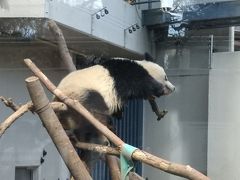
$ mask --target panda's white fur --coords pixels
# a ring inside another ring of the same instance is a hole
[[[141,61],[135,61],[144,68],[155,80],[164,85],[164,94],[167,95],[171,93],[171,92],[175,90],[175,87],[169,82],[165,72],[163,68],[157,64],[150,61],[143,60]]]
[[[105,102],[109,109],[108,115],[112,114],[115,110],[122,107],[122,102],[120,101],[122,100],[117,97],[117,93],[115,88],[115,84],[113,78],[110,76],[109,71],[102,66],[98,65],[96,65],[91,67],[73,72],[66,76],[60,83],[58,87],[60,89],[70,97],[77,100],[81,101],[85,100],[87,94],[86,91],[91,90],[97,91],[103,97]]]

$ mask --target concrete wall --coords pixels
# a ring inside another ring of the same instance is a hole
[[[240,164],[239,161],[240,155],[239,151],[240,145],[238,138],[240,136],[239,132],[240,124],[240,113],[239,109],[240,105],[240,98],[239,94],[240,88],[239,81],[240,83],[240,60],[239,62],[240,52],[236,52],[232,53],[213,53],[212,68],[210,71],[209,80],[209,110],[208,143],[208,174],[211,179],[225,180],[228,179],[237,180],[240,176],[239,168]]]
[[[160,98],[157,102],[161,109],[165,109],[169,111],[167,115],[161,121],[157,121],[155,115],[146,101],[144,109],[144,149],[167,160],[183,164],[188,164],[197,169],[205,173],[207,169],[207,126],[208,82],[208,76],[206,72],[195,74],[191,74],[191,71],[179,74],[172,73],[169,77],[170,81],[176,86],[176,92],[173,94],[167,97]],[[143,175],[151,179],[157,179],[172,180],[183,179],[160,171],[148,166],[144,166]]]
[[[0,8],[0,17],[44,17],[45,15],[45,0],[23,0],[19,1],[11,0],[7,0],[8,9],[7,7],[6,9]]]
[[[90,35],[102,40],[138,53],[142,54],[147,51],[150,51],[149,47],[149,39],[146,27],[141,27],[141,10],[134,6],[129,5],[128,3],[122,0],[112,0],[111,3],[106,0],[81,0],[77,1],[57,0],[39,0],[35,1],[31,0],[16,1],[12,0],[8,0],[9,8],[5,9],[0,8],[0,17],[26,17],[49,18],[54,20],[64,25],[86,34]],[[105,15],[99,19],[96,19],[95,14],[97,12],[105,6],[110,14]],[[137,23],[141,28],[137,30],[130,34],[126,29]]]
[[[157,56],[161,65],[167,69],[167,73],[171,82],[176,86],[176,91],[172,94],[168,96],[159,98],[158,103],[161,109],[165,109],[169,111],[167,115],[159,123],[157,120],[148,103],[146,102],[144,106],[144,149],[153,153],[161,157],[171,161],[183,164],[188,164],[206,174],[207,172],[207,132],[208,110],[208,48],[206,44],[208,38],[204,38],[202,43],[197,43],[192,41],[176,46],[174,42],[169,42],[158,44]],[[170,180],[183,179],[160,171],[150,167],[144,166],[143,174],[150,179],[161,179]]]
[[[165,118],[158,122],[156,121],[156,117],[147,102],[144,105],[144,149],[168,160],[183,164],[188,164],[205,174],[210,170],[209,174],[212,179],[236,179],[240,175],[229,178],[224,175],[223,166],[226,162],[220,156],[237,148],[236,142],[234,145],[233,133],[229,134],[233,125],[229,125],[228,130],[223,131],[223,123],[220,123],[221,127],[217,125],[218,117],[224,118],[227,116],[223,116],[222,111],[225,111],[224,107],[232,108],[231,103],[238,105],[238,95],[233,102],[234,93],[229,100],[229,94],[232,93],[232,86],[235,92],[237,92],[237,83],[231,86],[232,82],[238,82],[238,72],[234,74],[235,70],[231,73],[228,71],[236,65],[225,59],[230,59],[233,57],[227,55],[222,57],[225,61],[221,61],[221,67],[226,68],[228,74],[226,77],[226,72],[222,71],[216,74],[219,81],[215,83],[215,79],[209,79],[209,35],[214,34],[214,52],[229,51],[228,28],[219,29],[188,31],[188,38],[184,39],[175,39],[156,44],[156,55],[159,64],[165,68],[170,80],[176,87],[176,92],[166,97],[162,97],[157,101],[160,107],[169,111]],[[161,172],[145,165],[143,171],[144,176],[153,179],[176,180],[181,178]],[[235,118],[234,122],[237,122],[237,106],[231,110],[226,109],[228,113],[235,112]],[[236,157],[236,164],[238,167],[236,151],[233,150],[233,153],[227,161],[229,164],[233,157]],[[212,130],[208,130],[208,118],[213,119]],[[225,143],[223,138],[233,145],[224,147]],[[224,54],[221,53],[215,58],[218,59]],[[221,106],[221,102],[227,103],[226,106]],[[225,79],[220,81],[224,75]],[[210,92],[208,92],[209,86],[210,82]],[[212,133],[209,137],[207,133]],[[229,168],[234,167],[230,164]],[[239,173],[235,168],[236,173]],[[222,137],[217,139],[218,136]],[[226,82],[226,86],[223,82]]]
[[[55,0],[49,2],[47,9],[48,12],[46,17],[53,19],[63,24],[76,29],[82,32],[93,36],[103,40],[142,54],[146,51],[149,51],[149,41],[146,28],[141,26],[141,11],[137,7],[129,5],[128,3],[122,0],[112,0],[110,4],[107,0],[98,0],[76,1]],[[104,7],[106,7],[110,14],[104,16],[97,20],[94,14]],[[130,34],[124,30],[137,22],[141,28]]]
[[[31,113],[27,113],[13,124],[0,139],[0,171],[1,179],[14,180],[15,178],[15,167],[32,167],[34,171],[35,180],[40,179],[55,179],[59,178],[64,180],[68,178],[68,171],[58,153],[41,122],[37,116]],[[0,60],[0,96],[11,97],[17,104],[23,104],[29,101],[29,96],[24,82],[25,78],[32,74],[23,64],[23,58],[32,58],[39,65],[40,63],[44,71],[51,80],[56,83],[67,73],[59,68],[59,58],[54,58],[55,50],[50,47],[47,47],[43,45],[21,44],[9,45],[1,46],[0,51],[1,55]],[[13,112],[1,103],[0,104],[0,123]],[[39,163],[42,156],[43,150],[47,150],[47,154],[44,158],[44,164]],[[49,98],[51,99],[52,95],[48,93]],[[42,54],[36,52],[40,50]],[[50,64],[50,59],[52,60]],[[52,54],[52,56],[48,55]]]

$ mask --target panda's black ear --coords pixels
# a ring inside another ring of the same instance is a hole
[[[149,61],[154,62],[154,60],[152,56],[147,52],[145,52],[144,55],[145,60]]]

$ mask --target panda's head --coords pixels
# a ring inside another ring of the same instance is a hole
[[[149,97],[147,98],[159,97],[163,95],[167,95],[171,93],[175,90],[175,86],[169,81],[165,72],[163,68],[157,64],[150,61],[142,60],[144,61],[135,61],[144,68],[157,84],[158,85],[156,86],[160,88],[155,88],[156,89],[151,96],[153,97]]]

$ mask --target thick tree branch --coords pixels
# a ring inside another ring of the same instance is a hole
[[[101,132],[111,141],[118,147],[121,152],[121,149],[124,144],[125,143],[105,126],[102,124],[76,100],[73,100],[68,97],[58,89],[56,87],[36,66],[30,59],[26,59],[24,60],[26,64],[43,83],[46,87],[62,101],[67,105],[82,115],[97,129]],[[133,152],[132,157],[133,159],[138,160],[147,164],[154,167],[169,173],[173,174],[190,179],[195,180],[208,180],[209,178],[192,168],[188,165],[187,166],[181,165],[167,161],[155,156],[140,150],[138,149]]]
[[[109,147],[111,146],[106,146],[97,144],[87,143],[81,142],[77,142],[73,145],[76,147],[82,149],[96,152],[105,154],[114,155],[118,156],[119,154],[119,150],[118,150],[115,148]]]
[[[146,180],[138,174],[134,172],[130,171],[132,172],[129,172],[129,180]]]
[[[111,179],[114,180],[120,180],[121,175],[119,166],[118,157],[111,155],[106,154],[105,156],[107,164],[109,168],[110,174]]]
[[[68,105],[67,107],[64,103],[60,102],[51,102],[50,105],[54,111],[55,112],[64,112],[69,110]]]
[[[35,110],[39,116],[52,140],[56,146],[66,165],[70,171],[75,180],[90,180],[92,179],[85,167],[83,163],[80,159],[64,130],[56,115],[53,110],[49,104],[49,100],[44,92],[43,88],[40,83],[39,79],[36,77],[31,77],[26,79],[26,82],[29,93],[31,98],[34,105]]]
[[[6,102],[4,102],[5,105],[15,111],[15,112],[6,119],[0,124],[0,137],[4,134],[7,129],[20,117],[24,114],[29,111],[34,111],[33,105],[31,101],[30,101],[25,104],[21,106],[16,105],[11,99],[10,103],[11,102],[9,106],[9,99],[7,99],[3,97],[0,97],[5,100],[4,101],[6,100]],[[52,108],[53,108],[55,112],[67,111],[68,109],[68,108],[64,103],[58,102],[51,102],[50,104]],[[14,104],[13,106],[11,105]]]
[[[65,39],[61,30],[58,26],[55,21],[51,20],[48,21],[48,26],[51,31],[54,35],[56,39],[58,46],[59,51],[61,58],[62,58],[64,67],[65,67],[71,72],[76,70],[76,68],[72,60],[72,58],[67,47]]]
[[[210,179],[201,173],[190,166],[188,165],[183,165],[171,162],[163,159],[141,150],[137,149],[132,155],[132,158],[136,160],[138,160],[147,164],[153,167],[160,169],[165,172],[179,176],[192,180],[210,180]]]
[[[108,166],[110,170],[111,179],[114,180],[120,180],[121,174],[119,164],[119,158],[115,156],[111,155],[107,155],[106,158]],[[130,171],[129,174],[129,180],[143,180],[145,179],[136,173],[132,171]]]
[[[18,108],[16,112],[15,112],[0,124],[0,138],[3,135],[7,128],[9,128],[13,122],[14,122],[25,113],[29,111],[29,110],[32,106],[32,102],[31,104],[30,102]]]
[[[20,107],[21,106],[19,106],[13,102],[11,98],[8,98],[8,99],[2,96],[0,96],[0,100],[8,107],[9,107],[14,111],[18,110]]]

